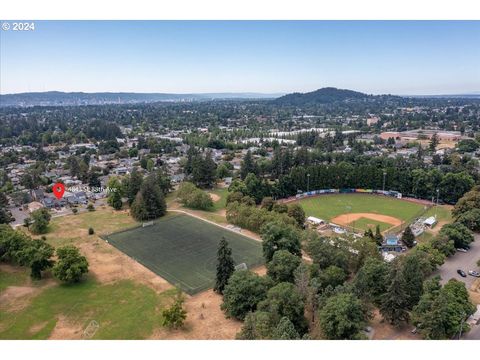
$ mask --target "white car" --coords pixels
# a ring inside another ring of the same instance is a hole
[[[468,274],[475,277],[480,277],[480,273],[476,271],[472,270],[468,271]]]
[[[460,248],[455,249],[459,252],[467,253],[466,252],[468,251],[466,249]]]

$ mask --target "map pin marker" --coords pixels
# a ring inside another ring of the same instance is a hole
[[[56,183],[55,185],[54,183],[52,190],[57,199],[61,199],[63,196],[65,191],[65,187],[64,184],[60,183]]]

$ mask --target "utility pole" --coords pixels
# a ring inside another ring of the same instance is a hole
[[[386,176],[387,174],[385,170],[383,173],[383,185],[382,190],[385,191],[385,186]]]
[[[307,192],[309,192],[309,187],[310,177],[310,173],[308,173],[307,176]]]
[[[435,212],[435,219],[437,219],[437,211],[438,207],[439,195],[439,190],[437,187],[436,191],[437,195],[436,203]]]

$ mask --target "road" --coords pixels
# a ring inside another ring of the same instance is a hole
[[[466,253],[458,252],[453,256],[449,257],[445,262],[433,275],[438,275],[442,278],[441,283],[444,284],[452,278],[454,278],[465,283],[468,289],[471,287],[476,278],[469,275],[467,275],[467,278],[462,278],[457,272],[458,269],[463,269],[467,274],[470,269],[480,271],[476,263],[480,258],[480,234],[475,234],[475,240],[471,245],[470,243],[471,249]]]

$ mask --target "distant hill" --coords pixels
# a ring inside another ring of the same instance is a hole
[[[124,104],[147,103],[163,101],[165,102],[198,101],[229,99],[273,99],[283,94],[245,93],[215,93],[183,94],[155,93],[100,92],[95,93],[50,91],[48,92],[34,92],[11,94],[0,95],[0,106],[63,106],[86,105],[113,104]]]
[[[368,99],[373,97],[373,95],[369,95],[359,92],[350,90],[333,88],[334,87],[326,87],[311,92],[303,93],[296,93],[288,94],[273,100],[276,103],[282,105],[291,105],[298,106],[308,104],[327,104],[337,102],[352,101]]]

